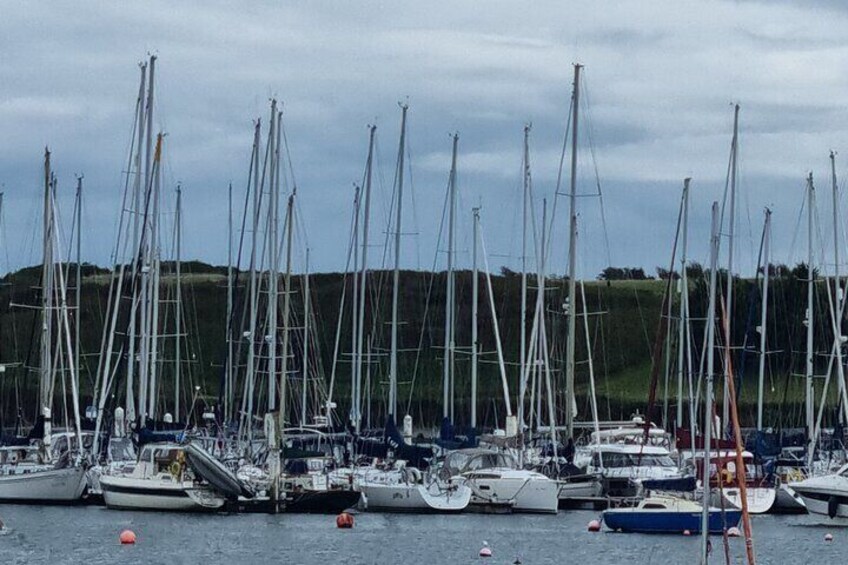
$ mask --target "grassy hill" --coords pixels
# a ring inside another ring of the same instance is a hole
[[[656,336],[665,282],[656,280],[586,281],[585,288],[589,343],[581,316],[577,328],[577,384],[579,419],[589,419],[589,353],[591,349],[600,417],[624,419],[637,410],[644,411],[647,403],[652,349]],[[399,400],[402,412],[410,411],[417,422],[436,423],[441,416],[445,286],[445,273],[402,272],[400,310]],[[189,342],[183,352],[183,382],[187,388],[197,385],[208,404],[216,403],[226,351],[226,269],[195,262],[182,265],[185,314]],[[23,406],[26,420],[33,418],[37,386],[37,310],[11,306],[37,303],[40,267],[31,267],[3,277],[0,289],[0,360],[9,365],[0,378],[0,417],[6,426],[14,420],[15,406]],[[770,352],[766,382],[767,419],[774,425],[797,425],[801,420],[803,381],[791,375],[800,371],[805,328],[802,323],[805,301],[801,273],[786,273],[774,279],[768,336]],[[385,412],[387,382],[391,278],[385,271],[369,274],[366,324],[375,360],[371,370],[372,415],[377,422]],[[110,272],[87,265],[83,267],[81,321],[83,360],[81,386],[84,405],[91,401],[109,291]],[[342,289],[352,290],[341,273],[315,274],[310,279],[317,351],[313,359],[329,380]],[[481,277],[479,312],[481,351],[478,413],[485,426],[501,421],[505,411],[492,322],[485,285]],[[520,275],[507,271],[491,278],[513,405],[517,394],[520,339]],[[471,272],[457,272],[457,281],[455,410],[457,422],[465,422],[469,409],[470,382]],[[558,410],[563,411],[566,281],[554,278],[547,280],[545,305]],[[754,280],[736,282],[733,345],[758,345],[759,300]],[[757,356],[736,347],[733,361],[740,380],[741,418],[750,425],[755,416]],[[351,339],[350,313],[347,305],[341,329],[341,361],[336,370],[335,397],[341,414],[348,413]],[[702,277],[690,281],[695,370],[699,364],[707,283]],[[826,315],[827,300],[824,285],[818,285],[816,343],[832,342]],[[167,405],[173,397],[172,370],[165,366],[173,359],[173,345],[163,344],[162,398]],[[302,327],[302,280],[293,278],[293,326]],[[671,350],[669,418],[673,419],[676,402],[676,349]],[[171,266],[164,265],[162,297],[167,299],[175,284]],[[657,415],[663,412],[665,365],[660,373]],[[817,374],[825,371],[827,358],[816,356]],[[173,305],[164,303],[162,318],[173,319]],[[530,279],[530,314],[535,300],[535,280]],[[585,310],[578,285],[578,313]]]

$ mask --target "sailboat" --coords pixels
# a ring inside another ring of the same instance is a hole
[[[73,350],[65,271],[60,263],[61,251],[58,240],[59,226],[56,198],[57,181],[52,171],[49,150],[45,149],[44,173],[43,243],[40,320],[40,381],[38,405],[40,413],[36,424],[21,445],[0,446],[0,502],[23,502],[70,503],[80,500],[86,486],[78,391],[78,365]],[[52,411],[55,378],[65,378],[64,371],[69,374],[73,411],[73,439],[66,436],[64,440],[65,450],[60,450],[58,441],[54,446]]]
[[[692,534],[701,534],[703,506],[695,502],[681,497],[664,494],[655,494],[641,499],[635,507],[607,509],[602,515],[604,524],[611,530],[623,532],[642,533],[662,533],[667,534],[688,532]],[[737,509],[724,510],[718,507],[709,507],[708,512],[707,531],[711,534],[720,534],[732,527],[736,527],[741,519],[742,511]]]

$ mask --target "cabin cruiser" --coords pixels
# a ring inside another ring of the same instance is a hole
[[[112,474],[101,474],[100,481],[104,502],[108,508],[121,509],[187,511],[213,511],[221,508],[226,501],[225,496],[209,484],[202,482],[192,465],[188,465],[187,456],[188,447],[177,443],[149,443],[142,447],[136,463]]]
[[[641,500],[635,507],[607,509],[602,515],[603,521],[610,530],[625,532],[646,533],[685,533],[697,534],[701,533],[703,507],[698,503],[684,498],[662,494],[653,494]],[[741,518],[741,510],[725,510],[710,506],[708,521],[709,533],[718,534],[728,528],[737,526]]]
[[[601,476],[605,495],[615,497],[630,497],[639,495],[640,483],[645,480],[680,479],[685,475],[678,469],[667,448],[654,445],[607,443],[596,443],[583,448],[575,459],[575,466],[585,467],[587,474],[596,474]]]
[[[797,482],[790,483],[789,487],[802,498],[809,513],[826,516],[832,519],[837,518],[848,518],[848,465],[844,465],[836,473],[808,478]]]
[[[729,450],[710,451],[710,471],[708,479],[711,492],[711,504],[718,507],[742,508],[740,480],[737,474],[737,452]],[[749,514],[762,514],[771,510],[776,500],[777,490],[773,482],[763,473],[762,466],[755,464],[753,454],[745,450],[742,455],[745,466],[745,480],[747,507]],[[697,453],[692,457],[688,457],[686,465],[694,467],[692,470],[703,489],[704,482],[704,453]]]
[[[556,513],[558,508],[558,497],[559,487],[556,481],[540,473],[520,468],[512,456],[503,452],[475,448],[457,450],[448,454],[439,473],[440,478],[450,485],[467,485],[472,491],[470,510],[494,511],[499,512]]]

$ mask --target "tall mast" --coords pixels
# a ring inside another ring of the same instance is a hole
[[[839,228],[838,215],[838,187],[835,163],[835,154],[832,150],[830,153],[832,184],[832,206],[833,228],[834,256],[835,264],[834,277],[835,281],[834,290],[834,310],[837,314],[837,329],[841,335],[842,321],[842,293],[841,288],[840,265],[838,229]]]
[[[712,207],[710,270],[709,309],[707,315],[706,327],[707,331],[707,366],[705,396],[704,433],[703,486],[701,536],[701,563],[708,563],[709,547],[708,543],[709,531],[710,485],[710,458],[712,439],[712,429],[714,424],[713,393],[716,297],[718,253],[720,245],[718,203],[714,202]]]
[[[42,333],[40,345],[40,383],[39,414],[49,418],[52,404],[51,392],[52,368],[52,274],[52,216],[53,212],[51,195],[53,180],[50,159],[50,151],[45,147],[44,162],[43,224],[42,241],[43,246],[42,255],[41,304],[42,308]]]
[[[443,417],[454,420],[454,384],[453,380],[454,340],[453,330],[454,326],[454,246],[456,187],[456,175],[458,134],[453,134],[452,139],[452,156],[448,187],[448,211],[449,215],[447,261],[445,320],[443,366]]]
[[[814,366],[813,361],[814,349],[814,288],[815,270],[813,262],[813,244],[815,193],[812,172],[808,177],[808,183],[807,187],[808,195],[807,205],[808,209],[808,239],[807,260],[808,276],[807,285],[806,332],[805,381],[806,430],[808,437],[808,461],[812,461],[814,433],[814,399],[813,376]]]
[[[279,159],[279,131],[280,127],[276,100],[271,101],[271,116],[269,134],[270,171],[269,178],[268,245],[270,258],[268,276],[269,283],[268,304],[268,327],[267,331],[268,357],[268,412],[274,412],[276,408],[277,392],[277,363],[278,293],[279,276],[278,257],[279,189],[278,185]],[[283,371],[281,379],[286,380],[286,375]],[[285,348],[282,355],[286,357]]]
[[[736,213],[735,209],[736,201],[736,189],[738,162],[738,123],[740,107],[737,103],[734,107],[734,118],[730,165],[730,199],[728,241],[728,256],[726,290],[726,313],[728,324],[732,326],[733,314],[733,278],[735,235]],[[726,427],[729,420],[729,393],[727,387],[724,387],[723,398],[722,427]],[[728,345],[732,352],[732,344],[728,344]]]
[[[767,353],[767,320],[768,300],[770,269],[769,270],[770,258],[771,218],[771,209],[765,208],[765,218],[763,230],[763,244],[762,255],[763,275],[761,298],[761,317],[759,330],[760,332],[760,350],[758,380],[757,426],[757,431],[762,431],[763,427],[763,404],[765,369],[765,365]]]
[[[81,300],[81,286],[82,282],[81,259],[81,232],[82,228],[81,224],[82,212],[82,183],[83,175],[77,176],[76,199],[76,284],[75,293],[76,321],[74,331],[74,365],[78,381],[80,377],[80,338],[82,309]]]
[[[280,374],[279,411],[280,439],[284,441],[282,432],[285,427],[285,417],[287,406],[288,366],[289,332],[289,319],[291,290],[292,244],[293,225],[295,220],[294,213],[295,188],[288,199],[286,219],[286,270],[284,282],[282,333],[282,346],[280,354],[281,364]]]
[[[309,248],[307,248],[305,254],[304,290],[304,333],[302,351],[302,364],[303,378],[302,385],[301,414],[300,425],[305,426],[307,422],[307,393],[309,373],[309,354],[310,322],[310,287],[309,264]]]
[[[686,372],[685,356],[688,346],[686,329],[688,325],[688,292],[687,261],[688,221],[689,191],[690,178],[685,178],[684,183],[682,201],[681,251],[680,276],[680,305],[678,331],[678,372],[677,395],[678,405],[676,415],[676,428],[683,428],[683,403],[684,378]],[[694,429],[690,432],[695,434]]]
[[[477,397],[478,363],[479,348],[478,337],[478,308],[479,286],[478,257],[479,223],[479,207],[472,208],[473,222],[472,265],[473,265],[472,278],[472,314],[471,343],[472,347],[471,356],[471,407],[470,405],[471,418],[470,423],[472,428],[476,428],[477,424]]]
[[[569,280],[568,295],[568,327],[566,359],[566,433],[569,438],[573,438],[573,425],[575,414],[575,393],[574,389],[575,373],[576,294],[576,190],[577,170],[579,99],[579,82],[582,65],[575,63],[572,102],[572,128],[571,137],[572,143],[569,200],[570,205],[569,214],[569,255],[568,276]]]
[[[227,365],[225,369],[224,416],[224,420],[228,423],[232,421],[233,382],[233,368],[234,364],[233,357],[232,323],[233,311],[233,247],[232,243],[233,233],[233,213],[232,190],[232,182],[228,187],[228,256],[227,279],[227,335],[226,339],[228,352],[227,357]]]
[[[522,209],[522,240],[521,263],[521,288],[520,337],[520,353],[519,366],[521,378],[519,388],[519,396],[521,400],[517,408],[519,428],[523,433],[524,423],[524,405],[523,400],[525,395],[526,383],[523,378],[527,357],[526,325],[527,307],[527,268],[526,264],[527,254],[527,240],[530,191],[529,135],[531,128],[530,124],[525,124],[524,129],[523,178]]]
[[[260,144],[260,135],[261,121],[257,118],[254,129],[253,158],[253,187],[251,245],[249,268],[249,323],[247,335],[248,342],[248,350],[246,364],[247,388],[247,412],[245,422],[249,441],[252,439],[256,370],[256,339],[258,308],[258,279],[256,265],[256,257],[259,240],[260,189],[259,176]]]
[[[146,134],[145,113],[145,94],[147,71],[147,64],[143,62],[140,66],[141,75],[137,103],[137,133],[133,188],[133,203],[132,218],[133,222],[132,259],[132,274],[135,281],[139,264],[139,257],[141,209],[141,194],[146,185],[146,169],[143,176],[142,165],[143,146]],[[130,422],[135,421],[136,415],[135,392],[135,383],[136,331],[138,306],[134,296],[131,306],[128,333],[128,343],[126,397],[126,420]],[[120,242],[116,245],[115,261],[119,261],[118,250]],[[105,381],[110,374],[107,369],[102,376]],[[115,296],[120,297],[120,288]],[[144,412],[143,407],[139,406],[139,411]],[[95,443],[99,442],[99,437],[95,437]],[[117,304],[118,298],[116,302],[115,311],[117,311]]]
[[[353,265],[351,311],[351,350],[352,354],[351,365],[351,406],[349,416],[351,424],[355,425],[357,420],[357,414],[355,401],[356,393],[356,383],[358,372],[359,360],[357,344],[359,340],[358,325],[358,319],[359,311],[358,307],[359,295],[358,289],[359,281],[359,275],[358,271],[359,265],[359,234],[360,212],[360,187],[355,185],[354,202],[354,214],[352,242]]]
[[[155,419],[158,396],[157,392],[159,323],[160,264],[161,259],[159,237],[161,182],[161,152],[164,135],[160,132],[157,136],[156,150],[154,156],[153,201],[150,234],[150,267],[152,274],[148,279],[151,289],[149,294],[150,298],[149,338],[150,344],[148,365],[149,377],[149,387],[148,398],[149,402],[148,413],[150,417]]]
[[[359,309],[357,326],[358,332],[356,350],[357,362],[355,368],[354,388],[352,397],[355,432],[359,433],[361,424],[361,398],[362,366],[364,339],[365,306],[367,271],[367,257],[370,215],[372,172],[373,156],[376,126],[371,126],[369,136],[369,147],[366,168],[364,192],[364,208],[362,246],[362,258],[361,262],[358,305]],[[368,361],[370,364],[370,355]]]
[[[398,308],[400,279],[400,258],[404,172],[405,140],[408,105],[401,104],[402,115],[401,122],[401,129],[396,171],[397,183],[397,197],[394,242],[394,265],[392,299],[391,346],[390,361],[388,416],[396,418],[397,398],[398,358]]]
[[[181,206],[181,188],[178,184],[176,191],[175,232],[175,242],[176,254],[175,259],[176,275],[175,288],[176,286],[175,333],[175,394],[174,415],[175,421],[180,421],[181,368],[182,328],[181,255],[181,236],[182,228],[181,223],[182,219]]]

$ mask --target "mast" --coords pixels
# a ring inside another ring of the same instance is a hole
[[[523,182],[522,209],[522,241],[521,264],[521,282],[520,343],[520,358],[519,363],[520,375],[524,375],[527,353],[526,329],[527,303],[527,269],[526,265],[527,251],[527,231],[530,191],[529,137],[531,126],[527,123],[524,127]],[[518,406],[518,420],[520,429],[523,433],[524,423],[524,405],[523,400],[526,393],[526,383],[521,377],[519,395],[521,401]]]
[[[719,234],[718,203],[713,201],[712,210],[711,237],[710,270],[709,308],[707,315],[707,365],[705,395],[704,430],[704,455],[702,475],[703,490],[701,536],[701,563],[708,563],[709,549],[708,545],[709,529],[710,487],[710,458],[712,439],[712,430],[714,423],[713,394],[715,330],[715,316],[718,256],[720,244]],[[693,430],[693,446],[695,435]]]
[[[572,142],[569,201],[570,208],[569,213],[569,255],[568,276],[569,280],[568,291],[568,327],[566,361],[566,432],[568,437],[573,439],[573,426],[575,414],[575,394],[574,390],[575,370],[576,296],[576,191],[579,102],[579,81],[582,65],[575,63],[572,102],[572,130],[571,134]]]
[[[454,378],[453,374],[454,352],[454,302],[455,298],[454,259],[454,245],[456,194],[456,177],[458,134],[452,135],[452,154],[448,188],[448,204],[449,210],[446,291],[443,372],[443,417],[454,421]]]
[[[362,365],[364,341],[364,337],[367,270],[367,257],[370,216],[372,169],[376,126],[371,126],[369,136],[369,147],[366,168],[364,192],[364,209],[362,247],[362,257],[359,289],[356,356],[354,387],[352,396],[354,424],[355,430],[358,434],[361,426],[361,399]],[[368,361],[370,365],[370,355]]]
[[[258,243],[258,237],[260,206],[259,163],[261,121],[257,118],[254,128],[253,159],[253,187],[251,245],[249,268],[249,317],[247,337],[248,341],[248,348],[246,364],[247,388],[247,412],[245,420],[248,437],[248,445],[252,445],[253,429],[254,399],[256,372],[255,364],[256,358],[256,339],[258,308],[258,281],[256,265],[256,255]]]
[[[553,388],[545,320],[544,296],[546,284],[547,255],[548,235],[546,230],[547,222],[547,199],[542,200],[542,227],[539,247],[540,251],[538,262],[538,278],[537,305],[536,312],[540,329],[538,337],[538,354],[544,369],[549,423],[551,434],[552,445],[557,446],[557,436],[555,402],[555,392]],[[593,411],[597,428],[597,409],[594,382],[594,373],[591,351],[589,357],[591,396]],[[589,344],[588,323],[588,312],[585,312],[587,349]],[[539,383],[540,397],[541,395],[541,367],[540,365]],[[585,308],[587,303],[584,296],[583,303]],[[535,231],[535,223],[533,229]]]
[[[309,369],[309,348],[310,326],[309,322],[310,318],[310,287],[309,264],[309,247],[305,252],[304,295],[304,332],[302,352],[302,368],[303,372],[301,412],[301,426],[305,426],[307,421],[307,393]]]
[[[148,280],[151,287],[149,295],[151,297],[150,304],[149,332],[150,345],[147,365],[149,373],[148,416],[155,419],[158,395],[157,391],[159,323],[160,267],[160,250],[159,235],[161,180],[161,151],[164,135],[160,132],[157,136],[156,150],[154,157],[153,209],[150,232],[150,267],[152,274]]]
[[[270,259],[268,274],[269,285],[268,298],[268,326],[266,339],[268,346],[268,412],[274,412],[276,408],[277,384],[277,345],[279,282],[278,249],[279,198],[278,175],[280,165],[279,160],[279,116],[277,110],[277,102],[274,98],[271,102],[271,114],[269,134],[270,171],[269,178],[268,242]],[[285,381],[286,375],[284,371],[280,377]],[[283,358],[287,355],[284,347]],[[289,299],[287,294],[284,300]]]
[[[473,267],[472,278],[472,317],[471,340],[472,344],[471,359],[471,408],[470,406],[471,418],[470,423],[472,428],[476,428],[477,424],[477,398],[478,364],[479,347],[478,336],[478,308],[479,286],[478,257],[479,223],[479,207],[472,208],[473,224],[472,263]]]
[[[292,239],[294,219],[294,208],[295,188],[288,199],[286,218],[286,271],[284,281],[282,344],[280,356],[281,360],[281,366],[280,373],[281,377],[279,391],[279,414],[280,436],[282,445],[285,445],[284,440],[285,417],[287,406],[288,362],[289,336],[289,320],[291,288],[292,248]]]
[[[74,365],[78,381],[80,378],[80,338],[82,309],[81,300],[81,286],[82,282],[81,259],[81,232],[82,228],[81,224],[82,212],[82,183],[83,175],[77,176],[76,199],[76,286],[75,291],[76,321],[74,329]],[[2,203],[2,198],[0,198],[0,203]]]
[[[769,284],[769,279],[770,275],[769,268],[770,255],[771,221],[771,209],[765,208],[765,218],[763,230],[763,245],[762,254],[763,276],[761,296],[761,317],[759,330],[760,332],[760,349],[758,381],[757,424],[757,430],[762,432],[763,426],[763,404],[765,369],[765,365],[767,352],[767,319]]]
[[[225,390],[224,399],[225,403],[224,412],[224,420],[228,423],[232,421],[233,379],[233,350],[232,329],[234,280],[233,279],[233,247],[232,243],[233,235],[233,213],[232,190],[232,182],[228,187],[228,255],[227,278],[227,345],[228,352],[227,357],[227,365],[225,369]]]
[[[45,148],[44,159],[44,173],[42,255],[41,303],[42,311],[42,324],[40,348],[40,382],[39,415],[43,415],[47,421],[51,416],[52,399],[50,395],[52,375],[52,270],[52,215],[51,194],[53,183],[49,149]],[[45,432],[46,441],[49,445],[49,435]]]
[[[814,349],[814,284],[815,272],[813,262],[813,242],[815,195],[812,172],[807,179],[808,234],[807,265],[808,271],[806,321],[805,385],[806,429],[808,437],[808,451],[807,456],[808,462],[812,461],[814,444],[814,399],[813,376],[814,366],[813,361]]]
[[[728,324],[732,326],[733,312],[733,294],[732,296],[736,213],[735,209],[736,201],[736,185],[738,164],[738,124],[740,105],[734,104],[734,118],[730,165],[730,198],[728,244],[728,254],[726,290],[726,313]],[[729,420],[729,393],[727,387],[724,387],[723,396],[722,427],[726,427]],[[732,344],[728,344],[732,351]]]
[[[147,64],[143,62],[140,66],[141,75],[137,103],[137,134],[135,162],[135,177],[133,183],[133,232],[132,249],[133,281],[136,277],[139,259],[141,194],[143,187],[146,188],[146,176],[142,176],[142,157],[144,141],[146,133],[145,120],[145,94],[147,70]],[[134,297],[130,312],[130,318],[128,332],[128,351],[126,397],[126,420],[132,422],[136,419],[135,396],[135,367],[137,304]],[[110,375],[108,370],[103,373],[104,381]],[[117,250],[121,242],[117,242],[115,260],[118,260]],[[121,291],[119,287],[115,297],[120,297]],[[95,446],[100,438],[95,437]],[[139,406],[139,411],[143,412],[143,407]],[[116,303],[115,312],[118,309]],[[107,359],[107,369],[109,364]]]
[[[394,243],[394,265],[392,299],[391,345],[390,358],[389,392],[388,413],[389,417],[396,419],[397,398],[398,359],[398,313],[400,265],[400,255],[402,215],[404,167],[405,146],[406,124],[408,105],[401,104],[402,113],[400,138],[397,162],[397,198]]]
[[[838,229],[839,228],[838,213],[838,187],[835,163],[835,152],[830,151],[832,186],[832,206],[833,228],[834,254],[835,267],[834,274],[834,310],[836,313],[836,323],[837,343],[841,350],[842,340],[842,295],[840,269],[840,263]],[[840,382],[840,388],[844,387],[844,383]]]
[[[358,305],[359,295],[358,291],[359,277],[359,261],[358,257],[359,251],[360,197],[360,187],[355,185],[353,206],[354,212],[352,243],[353,265],[351,311],[351,323],[352,327],[351,334],[351,350],[352,354],[351,365],[351,406],[349,415],[351,424],[356,425],[356,406],[355,402],[356,382],[359,360],[357,344],[359,339],[358,327]]]
[[[687,261],[688,219],[689,193],[689,185],[692,178],[685,178],[684,183],[682,200],[683,210],[681,233],[682,238],[681,247],[680,284],[680,312],[678,328],[678,374],[677,393],[678,405],[676,415],[676,428],[683,428],[683,404],[684,377],[686,373],[685,354],[688,348],[687,334],[688,318],[688,292]],[[693,428],[690,433],[695,433]],[[690,411],[694,408],[690,405]]]
[[[175,394],[174,415],[175,421],[180,421],[181,364],[182,309],[181,274],[181,236],[182,228],[181,223],[182,219],[181,204],[181,188],[179,184],[176,189],[175,232],[175,238],[176,258],[175,256],[176,278],[175,285],[176,289],[175,330],[176,345],[175,350]]]

